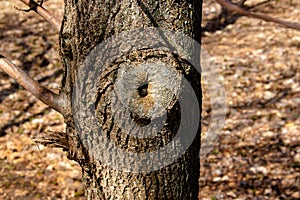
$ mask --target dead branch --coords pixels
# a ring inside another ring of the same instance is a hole
[[[227,1],[228,0],[214,0],[218,3],[230,11],[239,13],[239,14],[247,16],[264,20],[270,22],[276,23],[284,26],[288,28],[294,29],[300,31],[300,24],[295,22],[291,22],[279,19],[274,18],[264,14],[251,12],[244,9]]]
[[[19,0],[22,2],[27,5],[30,9],[34,11],[42,17],[48,22],[54,26],[59,32],[60,28],[60,22],[52,16],[51,15],[42,5],[40,5],[34,1],[32,0]]]
[[[47,105],[56,110],[62,114],[66,114],[66,111],[65,106],[67,102],[66,103],[67,100],[63,98],[63,96],[54,93],[41,85],[36,81],[30,77],[20,68],[15,65],[9,60],[0,54],[0,69],[2,70],[6,73],[12,78],[16,80],[16,81],[33,95]]]
[[[61,148],[65,151],[69,151],[69,144],[66,133],[56,132],[54,132],[50,131],[52,132],[47,132],[47,133],[32,140],[37,144],[41,144],[48,147],[53,148]]]

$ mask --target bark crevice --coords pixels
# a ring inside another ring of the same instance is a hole
[[[200,42],[201,28],[201,1],[163,1],[141,0],[136,1],[124,0],[111,1],[107,0],[93,1],[86,0],[80,1],[65,0],[65,12],[60,37],[61,54],[65,69],[62,91],[72,103],[69,107],[71,113],[65,117],[67,125],[67,132],[69,147],[69,157],[79,162],[83,171],[83,179],[87,199],[198,199],[199,188],[197,183],[199,176],[200,164],[198,156],[200,148],[200,127],[189,148],[178,159],[166,166],[153,171],[136,173],[114,169],[102,160],[97,158],[98,154],[114,147],[109,143],[101,143],[101,137],[90,130],[94,127],[88,127],[89,120],[82,118],[82,124],[76,124],[76,112],[86,112],[88,116],[91,110],[78,110],[74,103],[75,86],[81,78],[88,87],[82,87],[89,92],[91,88],[96,88],[88,102],[93,104],[98,122],[103,131],[103,135],[125,152],[141,153],[146,152],[154,152],[168,144],[174,139],[182,117],[181,106],[178,102],[178,94],[188,88],[180,88],[181,78],[188,79],[197,97],[200,101],[198,105],[201,112],[201,95],[200,74],[186,61],[172,52],[174,51],[168,37],[162,30],[159,38],[153,36],[151,31],[141,37],[139,33],[148,27],[159,27],[166,30],[179,31]],[[143,158],[130,167],[139,169],[154,161]],[[107,156],[110,162],[128,162],[131,158],[121,157],[116,157],[112,154]],[[128,43],[125,36],[124,41],[117,41],[111,45],[108,41],[127,31],[128,35]],[[139,131],[155,122],[161,127],[159,134],[154,134],[156,130],[152,127],[146,131]],[[128,103],[129,112],[122,110],[121,101]],[[100,77],[95,76],[98,72],[92,72],[100,66]],[[131,119],[136,125],[125,128]],[[86,74],[82,73],[87,66],[92,71],[86,70]],[[151,65],[161,66],[160,70]],[[160,89],[168,85],[170,89]],[[186,48],[194,48],[188,44]],[[167,110],[163,115],[161,110]],[[143,42],[143,39],[151,42]],[[161,73],[170,74],[165,76]],[[187,138],[191,136],[188,132]],[[182,138],[183,143],[187,142]]]

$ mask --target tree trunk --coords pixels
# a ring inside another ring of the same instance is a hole
[[[67,137],[69,145],[69,157],[75,160],[81,165],[83,174],[83,182],[87,199],[198,199],[199,187],[198,183],[200,166],[199,162],[201,95],[200,75],[198,67],[200,54],[198,46],[194,41],[200,43],[201,31],[201,11],[202,1],[198,0],[185,1],[127,0],[106,1],[102,0],[93,1],[85,0],[79,1],[65,0],[65,12],[60,35],[60,51],[65,69],[62,91],[70,105],[66,104],[65,121],[67,125]],[[160,29],[148,27],[160,27]]]

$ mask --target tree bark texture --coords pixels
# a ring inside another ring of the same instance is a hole
[[[180,128],[180,122],[186,114],[181,112],[178,93],[185,95],[194,92],[198,101],[196,105],[191,104],[185,112],[189,114],[195,112],[197,105],[201,109],[201,95],[200,74],[187,59],[169,51],[173,44],[168,40],[172,36],[148,27],[159,27],[165,30],[178,31],[185,34],[199,43],[201,35],[201,11],[202,1],[198,0],[184,1],[169,0],[165,1],[158,0],[65,0],[65,10],[63,22],[60,34],[60,53],[65,68],[62,93],[66,94],[66,101],[73,103],[66,105],[65,121],[67,125],[67,131],[66,136],[69,143],[69,157],[77,161],[82,167],[86,198],[91,199],[198,199],[199,188],[198,184],[200,165],[199,157],[200,143],[200,125],[197,129],[195,136],[191,136],[189,132],[185,130],[186,138],[194,137],[187,150],[174,161],[165,166],[161,165],[142,156],[131,165],[125,167],[121,164],[131,162],[130,157],[104,153],[116,147],[128,153],[141,153],[154,152],[170,143],[176,137],[176,133]],[[103,136],[96,135],[94,127],[90,126],[91,122],[88,115],[94,115]],[[158,135],[156,127],[144,128],[154,120],[162,120]],[[199,63],[199,53],[195,57],[192,43],[187,42],[186,49],[190,48],[190,56]],[[82,85],[86,85],[81,89],[90,92],[91,96],[76,92],[75,85]],[[181,88],[182,81],[180,77],[184,77],[193,89]],[[96,156],[105,155],[107,160],[114,164],[112,168]],[[165,152],[159,160],[167,161],[172,159]],[[143,166],[151,166],[153,170],[142,170]],[[74,95],[80,94],[80,101],[74,100]],[[81,112],[85,113],[79,119],[74,116]],[[102,136],[113,142],[102,142]],[[86,108],[79,105],[89,104],[93,105]],[[162,115],[161,108],[166,108],[166,113]],[[122,102],[126,102],[127,110],[123,108]],[[134,122],[135,126],[127,126],[130,122]],[[175,150],[181,144],[174,143]],[[92,71],[98,67],[99,74]],[[186,142],[183,136],[181,142]],[[118,36],[123,33],[122,38]],[[123,170],[117,169],[121,166]]]

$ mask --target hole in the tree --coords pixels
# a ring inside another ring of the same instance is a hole
[[[141,118],[137,116],[130,112],[130,116],[133,120],[134,122],[143,127],[144,126],[146,126],[150,124],[151,123],[151,119],[147,118]]]
[[[140,87],[138,88],[138,92],[141,97],[144,97],[148,95],[148,83],[142,83]]]

